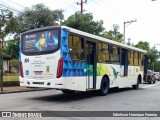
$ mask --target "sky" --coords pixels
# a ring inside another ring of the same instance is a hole
[[[130,38],[132,43],[136,44],[140,41],[145,41],[149,42],[150,46],[151,47],[152,47],[156,44],[160,44],[160,13],[159,15],[160,9],[160,0],[153,1],[151,0],[87,0],[87,4],[84,4],[84,9],[87,10],[83,13],[93,13],[94,18],[92,19],[97,20],[103,20],[104,22],[104,26],[106,30],[107,31],[112,29],[113,24],[118,24],[120,28],[119,27],[119,31],[123,34],[124,26],[124,22],[130,21],[133,20],[137,20],[137,22],[134,22],[130,24],[126,24],[125,30],[127,31],[125,33],[126,43],[128,38]],[[30,7],[35,4],[42,3],[48,7],[52,10],[59,9],[63,9],[65,18],[66,19],[77,11],[80,11],[80,5],[77,5],[76,2],[80,2],[80,0],[0,0],[0,3],[16,9],[16,10],[21,11],[25,9],[25,7]],[[156,45],[156,49],[160,50],[160,45]]]

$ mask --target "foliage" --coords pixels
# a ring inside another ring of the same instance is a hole
[[[94,21],[93,18],[93,14],[90,13],[82,14],[78,12],[76,12],[76,13],[72,15],[69,17],[68,18],[68,19],[63,22],[63,25],[65,25],[69,27],[70,27],[86,32],[97,35],[101,35],[99,34],[104,31],[103,22],[102,20],[98,21]]]
[[[136,47],[147,51],[150,61],[149,66],[148,64],[148,69],[153,69],[153,67],[156,68],[159,67],[160,69],[160,66],[158,66],[157,61],[160,56],[160,54],[156,49],[152,48],[150,48],[149,43],[145,41],[146,42],[140,41],[134,46]],[[155,66],[156,64],[156,67]]]
[[[3,77],[3,81],[19,81],[19,75],[4,75]]]
[[[8,21],[6,21],[4,32],[5,30],[6,35],[15,33],[16,28],[17,30],[18,25],[16,23],[16,17],[12,15],[14,14],[11,12],[9,13],[10,15],[9,14],[10,18]]]
[[[12,40],[10,41],[5,42],[4,47],[6,54],[10,55],[12,58],[18,59],[19,49],[19,41]]]
[[[19,80],[19,75],[4,75],[3,78],[3,85],[4,87],[9,86],[19,86],[20,85]]]
[[[160,72],[160,61],[156,61],[154,67],[154,71]]]
[[[131,43],[131,39],[130,38],[126,39],[129,41],[125,43],[130,46],[134,46],[134,43]]]
[[[33,6],[30,8],[26,8],[24,11],[20,13],[16,19],[18,27],[16,30],[17,33],[21,33],[23,31],[27,31],[32,29],[44,27],[48,26],[59,25],[58,21],[59,22],[61,23],[61,21],[62,21],[64,17],[63,12],[62,10],[50,10],[49,8],[42,4],[38,4],[34,6]]]
[[[154,48],[150,49],[150,51],[148,53],[148,54],[150,58],[151,63],[149,65],[149,69],[155,69],[155,66],[158,67],[160,67],[160,66],[157,65],[159,64],[156,65],[157,61],[160,56],[160,53],[156,50]]]
[[[18,59],[14,59],[10,60],[11,67],[12,66],[18,68]]]
[[[143,42],[144,41],[139,41],[135,46],[135,47],[148,51],[146,52],[150,52],[150,50],[151,50],[148,42],[147,41]]]
[[[3,55],[5,51],[4,48],[0,47],[0,56],[2,53]]]
[[[102,37],[113,40],[117,42],[122,42],[123,40],[123,33],[122,35],[119,31],[119,25],[115,24],[113,26],[113,30],[106,31],[101,34]]]
[[[2,44],[3,45],[4,38],[11,32],[13,28],[11,24],[10,23],[14,24],[10,21],[13,21],[14,17],[13,18],[13,13],[11,11],[4,9],[0,9],[0,41],[2,41],[1,45]],[[10,24],[10,28],[9,26]]]

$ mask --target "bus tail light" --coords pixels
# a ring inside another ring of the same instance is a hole
[[[20,61],[20,75],[23,79],[24,75],[23,72],[23,68],[22,61]]]
[[[61,57],[58,62],[57,71],[57,73],[56,78],[60,78],[62,76],[63,70],[63,59],[64,61],[63,57]]]

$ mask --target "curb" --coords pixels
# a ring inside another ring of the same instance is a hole
[[[52,88],[45,88],[43,89],[35,89],[27,90],[23,90],[11,91],[0,91],[0,94],[6,94],[15,93],[28,92],[37,91],[50,90]]]

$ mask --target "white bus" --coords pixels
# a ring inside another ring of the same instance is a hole
[[[20,51],[20,86],[35,87],[53,88],[61,91],[67,93],[73,91],[80,91],[99,90],[100,95],[107,95],[109,88],[119,87],[117,88],[132,87],[137,89],[139,85],[143,80],[144,73],[146,68],[144,70],[145,57],[147,53],[146,51],[120,43],[91,34],[74,29],[69,27],[63,26],[53,26],[49,27],[41,28],[28,31],[21,34]]]

